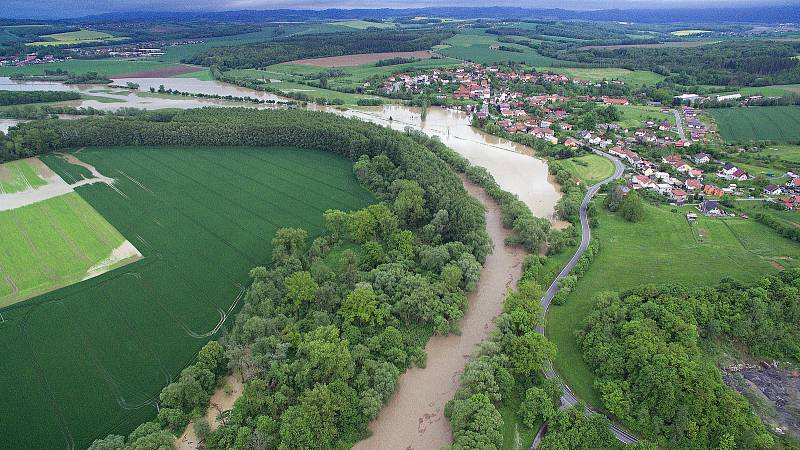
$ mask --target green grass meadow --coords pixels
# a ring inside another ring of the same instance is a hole
[[[594,378],[583,358],[575,333],[592,310],[596,294],[606,290],[622,290],[647,284],[681,283],[688,287],[711,285],[728,276],[747,283],[777,271],[779,267],[792,267],[800,263],[800,244],[781,237],[767,227],[750,219],[712,219],[701,216],[696,224],[689,226],[684,214],[693,208],[687,206],[673,213],[669,207],[645,206],[645,220],[639,223],[629,223],[599,207],[597,216],[599,224],[591,233],[602,244],[589,269],[562,306],[552,305],[547,318],[547,336],[559,347],[555,365],[559,372],[580,399],[596,407],[602,407],[599,395],[593,386]]]
[[[708,109],[718,125],[720,135],[727,141],[769,140],[778,143],[797,143],[800,139],[800,106],[772,106],[768,107],[730,108],[720,108]]]
[[[139,249],[145,258],[126,266],[0,310],[0,345],[4,349],[0,374],[0,448],[17,448],[22,441],[30,448],[85,448],[96,438],[112,433],[125,435],[140,423],[156,416],[154,401],[163,386],[174,380],[208,340],[219,337],[221,318],[235,312],[252,267],[269,263],[272,236],[280,227],[304,227],[312,238],[323,232],[323,212],[330,208],[353,210],[373,202],[373,197],[359,185],[352,172],[352,162],[329,153],[288,148],[88,148],[77,154],[81,159],[117,180],[113,189],[101,183],[79,187],[76,192]],[[86,170],[61,160],[47,161],[65,180],[79,179]]]
[[[567,159],[559,161],[568,171],[579,178],[584,185],[593,185],[613,175],[614,170],[614,166],[612,162],[606,158],[593,154],[589,154]]]
[[[796,164],[800,164],[800,145],[768,145],[760,153],[773,157],[773,156],[783,161]]]
[[[675,126],[675,118],[673,114],[669,113],[662,113],[660,107],[655,107],[636,105],[622,105],[615,106],[620,113],[622,118],[618,123],[624,128],[643,128],[645,120],[654,120],[657,124],[664,120],[669,121],[671,125]]]
[[[594,81],[613,80],[621,80],[627,84],[636,85],[654,85],[662,81],[665,77],[650,71],[640,70],[634,71],[622,68],[579,68],[557,67],[538,67],[537,69],[542,71],[565,74],[571,77],[581,79]]]

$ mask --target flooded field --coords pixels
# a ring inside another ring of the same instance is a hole
[[[426,347],[428,362],[426,369],[412,368],[401,376],[397,391],[370,426],[373,436],[355,446],[361,449],[386,448],[438,448],[448,445],[452,440],[449,424],[443,413],[444,406],[458,388],[460,375],[473,350],[494,329],[494,319],[501,313],[504,294],[519,279],[524,251],[507,247],[503,243],[509,232],[502,227],[498,206],[478,187],[466,181],[464,186],[487,207],[487,230],[495,246],[493,254],[488,257],[477,289],[469,298],[470,307],[460,325],[461,335],[438,336],[431,339]],[[402,131],[409,127],[437,137],[472,163],[487,168],[502,188],[518,195],[537,216],[553,219],[555,205],[561,195],[549,178],[547,164],[542,160],[532,157],[532,149],[485,133],[470,126],[469,117],[463,112],[434,107],[429,109],[423,121],[420,109],[397,105],[345,110],[313,105],[309,107],[371,122]],[[240,97],[248,96],[269,100],[286,100],[275,95],[217,82],[185,78],[144,78],[115,80],[113,84],[124,85],[129,81],[139,84],[141,89],[128,91],[97,85],[67,85],[49,82],[18,82],[0,77],[0,89],[23,90],[71,90],[95,97],[70,103],[75,105],[113,111],[123,107],[131,107],[147,109],[244,106],[262,108],[277,106],[212,99],[155,95],[149,91],[160,87],[193,93]],[[14,125],[17,121],[1,121],[0,128]],[[96,97],[106,97],[114,100],[102,101]]]
[[[553,219],[555,204],[561,196],[557,188],[549,179],[546,162],[530,156],[533,151],[528,147],[489,135],[470,126],[468,116],[464,112],[433,107],[429,109],[423,122],[419,108],[393,105],[342,111],[334,108],[312,105],[308,107],[368,121],[400,130],[410,127],[438,137],[446,144],[474,164],[485,167],[495,178],[502,188],[518,195],[537,216]],[[16,81],[0,76],[0,90],[69,90],[92,96],[110,98],[111,102],[89,99],[72,102],[75,106],[113,111],[123,107],[149,109],[172,108],[192,108],[212,106],[230,107],[239,106],[274,109],[274,105],[235,102],[224,100],[150,94],[150,88],[157,90],[162,85],[167,89],[202,94],[239,97],[252,97],[267,100],[281,101],[286,99],[272,94],[219,82],[189,78],[122,78],[113,80],[115,85],[124,85],[129,81],[139,84],[140,89],[126,92],[100,85],[68,85],[58,82],[36,81]],[[5,126],[0,121],[0,131]]]
[[[388,105],[364,110],[349,110],[340,114],[352,116],[400,130],[410,127],[420,130],[431,136],[436,136],[444,143],[466,158],[473,164],[484,167],[493,175],[497,182],[503,189],[516,194],[538,216],[552,219],[556,202],[560,197],[560,193],[555,185],[549,180],[547,164],[542,160],[529,156],[534,152],[529,147],[490,135],[472,127],[466,113],[437,107],[429,108],[425,120],[422,120],[419,108],[415,108],[396,105]]]

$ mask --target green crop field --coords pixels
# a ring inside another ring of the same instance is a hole
[[[745,87],[738,90],[738,92],[745,96],[757,95],[772,96],[781,96],[789,94],[800,94],[800,84],[787,84],[785,85],[774,85],[759,87]]]
[[[596,407],[601,407],[600,398],[593,385],[594,377],[582,357],[582,353],[574,333],[581,328],[583,321],[592,310],[595,296],[603,290],[621,290],[645,284],[681,283],[688,287],[710,285],[728,276],[748,283],[775,271],[780,267],[791,267],[800,264],[800,244],[783,238],[767,227],[753,220],[735,219],[720,220],[700,217],[695,225],[689,226],[684,214],[692,207],[681,208],[675,214],[667,207],[645,206],[645,220],[639,223],[629,223],[599,207],[597,216],[599,224],[591,235],[601,243],[600,249],[589,269],[562,306],[552,305],[547,318],[547,334],[558,348],[555,366],[579,398]]]
[[[328,208],[358,209],[373,201],[373,197],[358,184],[352,172],[352,161],[327,153],[287,148],[88,148],[77,155],[102,173],[117,179],[113,189],[103,183],[77,187],[77,192],[142,252],[144,259],[90,279],[0,310],[0,345],[4,349],[0,374],[0,448],[16,448],[23,441],[28,448],[85,448],[96,438],[110,433],[127,434],[138,424],[156,416],[154,401],[161,388],[174,379],[210,338],[217,337],[224,319],[234,313],[252,267],[269,263],[273,233],[280,227],[304,227],[312,238],[323,231],[323,212]],[[79,178],[86,170],[58,159],[46,161],[66,180]]]
[[[450,59],[426,59],[403,64],[376,67],[375,64],[366,64],[353,66],[339,67],[337,68],[342,74],[328,79],[328,88],[333,89],[355,89],[361,86],[365,80],[375,77],[386,77],[397,73],[428,70],[436,68],[448,69],[457,67],[461,62]],[[282,63],[266,67],[264,70],[251,69],[233,70],[225,73],[235,76],[240,76],[252,78],[259,78],[274,79],[286,81],[296,81],[308,76],[316,75],[326,69],[308,65]]]
[[[441,48],[437,50],[442,55],[483,64],[489,64],[508,61],[520,62],[536,66],[549,66],[558,60],[541,55],[533,49],[527,46],[498,42],[495,36],[487,34],[481,30],[468,30],[460,33],[446,40],[443,44],[450,45],[446,48]],[[506,51],[490,48],[501,45],[520,49],[521,52]]]
[[[719,132],[725,140],[730,141],[768,140],[778,143],[794,143],[800,140],[800,106],[771,106],[769,107],[732,108],[714,108],[709,111],[718,125]]]
[[[17,74],[22,75],[44,75],[45,70],[53,70],[60,69],[76,73],[98,72],[109,76],[122,77],[126,74],[143,71],[156,70],[173,66],[173,64],[149,60],[80,60],[75,59],[65,61],[46,64],[40,64],[17,67],[0,67],[0,76],[9,76]]]
[[[86,277],[90,269],[110,256],[113,250],[121,245],[125,240],[116,229],[112,226],[75,192],[63,195],[11,210],[0,211],[0,227],[3,231],[3,238],[0,242],[0,268],[3,276],[0,280],[0,307],[4,307],[45,292],[77,282]],[[118,264],[123,265],[135,258],[128,258]]]
[[[0,165],[0,194],[8,194],[23,191],[29,188],[37,188],[48,184],[45,180],[41,178],[39,174],[31,164],[29,160],[19,160],[6,163]]]
[[[593,185],[611,176],[614,171],[614,165],[610,160],[601,156],[593,154],[589,154],[578,157],[562,160],[560,162],[568,171],[578,177],[585,185]]]
[[[654,85],[665,79],[665,77],[650,71],[640,70],[633,71],[622,68],[576,68],[554,67],[537,67],[537,70],[555,73],[565,74],[571,77],[581,79],[594,81],[611,80],[621,80],[627,84],[636,85]]]
[[[128,39],[127,37],[116,37],[110,34],[97,31],[83,30],[68,32],[39,36],[45,40],[30,43],[27,45],[34,46],[69,45],[92,43],[102,44],[103,43],[124,41]]]

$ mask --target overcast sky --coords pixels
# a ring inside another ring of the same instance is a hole
[[[586,9],[679,8],[755,6],[781,4],[799,4],[799,0],[557,0],[494,0],[471,4],[455,2],[451,0],[277,0],[80,0],[0,0],[0,17],[13,17],[45,18],[72,17],[109,12],[132,11],[215,11],[245,9],[279,9],[286,8],[309,9],[340,8],[374,8],[381,7],[400,8],[434,6],[510,6],[540,8]]]

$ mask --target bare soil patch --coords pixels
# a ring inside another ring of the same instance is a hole
[[[668,48],[672,47],[677,48],[688,48],[697,47],[713,43],[708,41],[672,41],[670,42],[664,42],[653,44],[635,44],[613,45],[606,45],[584,46],[579,48],[579,50],[605,49],[609,50],[631,48]]]
[[[88,271],[84,280],[89,279],[109,271],[116,267],[136,261],[142,258],[144,256],[127,240],[112,251],[109,257],[91,267]]]
[[[212,431],[217,429],[221,423],[217,419],[223,412],[231,410],[235,402],[243,394],[243,384],[239,375],[235,374],[231,374],[225,377],[221,385],[216,389],[211,398],[209,404],[205,417],[209,424]],[[184,432],[175,442],[173,448],[177,450],[196,450],[201,444],[194,431],[193,420],[187,426]],[[226,384],[230,389],[227,393],[225,388]]]
[[[341,67],[358,65],[372,63],[382,60],[398,57],[424,59],[430,59],[433,54],[429,51],[413,51],[409,52],[388,52],[376,53],[358,54],[328,57],[305,59],[290,61],[285,64],[295,64],[310,65],[320,67]]]
[[[175,66],[167,67],[160,69],[149,70],[130,73],[117,76],[117,78],[162,78],[197,72],[203,70],[203,68],[185,65],[177,65]]]

